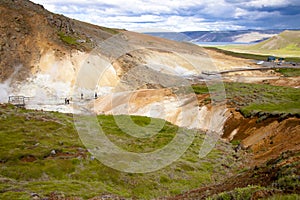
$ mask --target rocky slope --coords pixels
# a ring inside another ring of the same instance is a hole
[[[0,80],[3,81],[9,78],[14,71],[16,66],[22,65],[22,70],[25,73],[18,73],[18,80],[23,80],[29,76],[31,71],[32,72],[36,71],[42,56],[51,50],[57,58],[60,58],[71,50],[76,49],[83,51],[86,51],[92,48],[95,39],[101,40],[106,39],[112,35],[110,32],[116,33],[117,31],[102,28],[80,22],[75,20],[69,19],[63,16],[51,13],[46,10],[41,6],[33,3],[27,0],[22,1],[20,0],[4,0],[0,2],[1,19],[1,37],[0,41],[1,59],[1,73]],[[69,36],[65,39],[76,39],[72,45],[63,41],[63,36]]]
[[[109,95],[113,92],[120,96],[125,90],[131,93],[144,93],[143,89],[176,88],[180,86],[191,84],[184,78],[200,74],[204,70],[216,71],[217,68],[206,53],[198,46],[188,43],[181,43],[123,30],[116,30],[92,25],[49,12],[39,5],[34,4],[29,1],[13,0],[6,0],[0,2],[1,16],[1,44],[0,102],[7,102],[9,96],[18,95],[27,97],[26,102],[26,108],[65,112],[79,112],[80,106],[87,105],[96,93],[100,99],[104,99],[105,103],[109,103]],[[155,90],[149,92],[155,99],[151,103],[136,107],[130,114],[136,114],[167,119],[176,124],[180,124],[182,120],[176,118],[182,107],[178,105],[165,111],[170,117],[153,112],[149,112],[150,108],[165,101],[165,104],[178,104],[176,94],[171,101]],[[95,102],[96,112],[110,112],[100,106],[104,103],[99,100]],[[71,99],[71,106],[64,105],[64,98]],[[194,121],[185,126],[195,127]],[[116,114],[123,114],[124,110],[119,110]],[[132,100],[133,105],[141,100]],[[191,97],[182,95],[183,100]],[[197,109],[197,105],[193,105],[193,109]]]
[[[55,88],[55,82],[59,81],[66,83],[72,79],[70,72],[74,71],[73,67],[78,66],[78,60],[82,59],[85,53],[91,51],[98,41],[101,41],[110,37],[118,31],[84,23],[51,13],[44,9],[42,6],[34,4],[27,0],[22,1],[2,0],[0,4],[1,19],[0,20],[1,27],[0,32],[1,37],[0,42],[0,72],[1,102],[7,101],[8,95],[25,95],[31,97],[40,92],[35,89],[50,90]],[[74,59],[71,59],[72,55],[76,55]],[[37,87],[33,88],[32,83]]]
[[[61,106],[64,98],[79,99],[82,92],[85,98],[92,98],[95,92],[100,96],[111,92],[122,82],[123,91],[130,88],[135,90],[141,88],[160,88],[165,87],[157,79],[153,80],[154,76],[165,74],[165,77],[169,75],[176,77],[195,75],[199,74],[203,70],[207,70],[215,67],[204,51],[197,46],[186,43],[180,43],[163,39],[122,30],[111,29],[92,25],[49,12],[39,5],[34,4],[27,0],[5,0],[0,2],[1,15],[0,44],[0,86],[1,90],[0,97],[0,102],[7,102],[9,95],[21,95],[29,98],[28,107],[33,108],[45,108],[49,110],[58,110],[66,112],[72,112],[72,110]],[[132,74],[137,68],[143,76],[141,80],[135,80]],[[127,80],[131,73],[130,81]]]

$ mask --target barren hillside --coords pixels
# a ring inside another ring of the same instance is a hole
[[[146,66],[144,73],[147,78],[147,69],[153,70],[157,72],[180,76],[200,73],[204,69],[214,67],[201,48],[191,44],[176,42],[123,30],[110,29],[89,24],[48,12],[42,6],[34,4],[27,0],[5,0],[0,2],[1,16],[0,62],[1,102],[6,102],[9,95],[21,95],[32,98],[45,98],[65,98],[83,92],[87,96],[92,97],[94,92],[101,94],[111,91],[128,71],[140,66]]]

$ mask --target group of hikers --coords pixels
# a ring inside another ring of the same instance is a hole
[[[72,99],[73,98],[68,99],[70,98],[65,98],[65,104],[70,104],[70,102]],[[94,98],[97,99],[98,97],[97,93],[95,92]],[[83,99],[83,93],[81,93],[81,99]]]

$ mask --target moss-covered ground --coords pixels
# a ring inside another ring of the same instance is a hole
[[[172,196],[222,179],[237,170],[240,162],[236,160],[236,154],[230,145],[221,142],[203,159],[199,159],[198,153],[203,141],[204,135],[196,130],[185,130],[190,134],[195,134],[195,139],[190,147],[179,160],[164,168],[154,172],[142,174],[126,173],[115,170],[104,165],[92,156],[82,143],[74,127],[72,115],[53,112],[47,112],[22,109],[9,105],[0,105],[0,199],[31,199],[31,194],[35,193],[42,197],[49,197],[52,193],[61,194],[66,197],[79,197],[86,199],[105,194],[114,194],[126,198],[149,199],[165,196]],[[123,133],[116,124],[112,116],[100,115],[98,119],[110,140],[128,151],[145,152],[160,148],[170,141],[175,135],[178,127],[166,122],[162,130],[150,140],[136,139]],[[132,120],[142,126],[149,123],[149,118],[135,116]]]
[[[210,92],[205,84],[198,84],[193,86],[194,92],[197,94],[206,94],[213,92],[222,94],[220,90],[225,88],[227,104],[235,108],[239,109],[244,116],[247,117],[258,115],[271,115],[282,116],[291,115],[300,116],[300,88],[295,88],[279,86],[274,86],[266,84],[233,83],[229,83],[224,83],[224,87],[219,85],[210,86]]]

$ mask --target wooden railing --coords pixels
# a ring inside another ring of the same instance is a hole
[[[25,100],[28,100],[28,97],[20,96],[9,96],[9,98],[8,103],[9,103],[18,107],[25,107]]]

